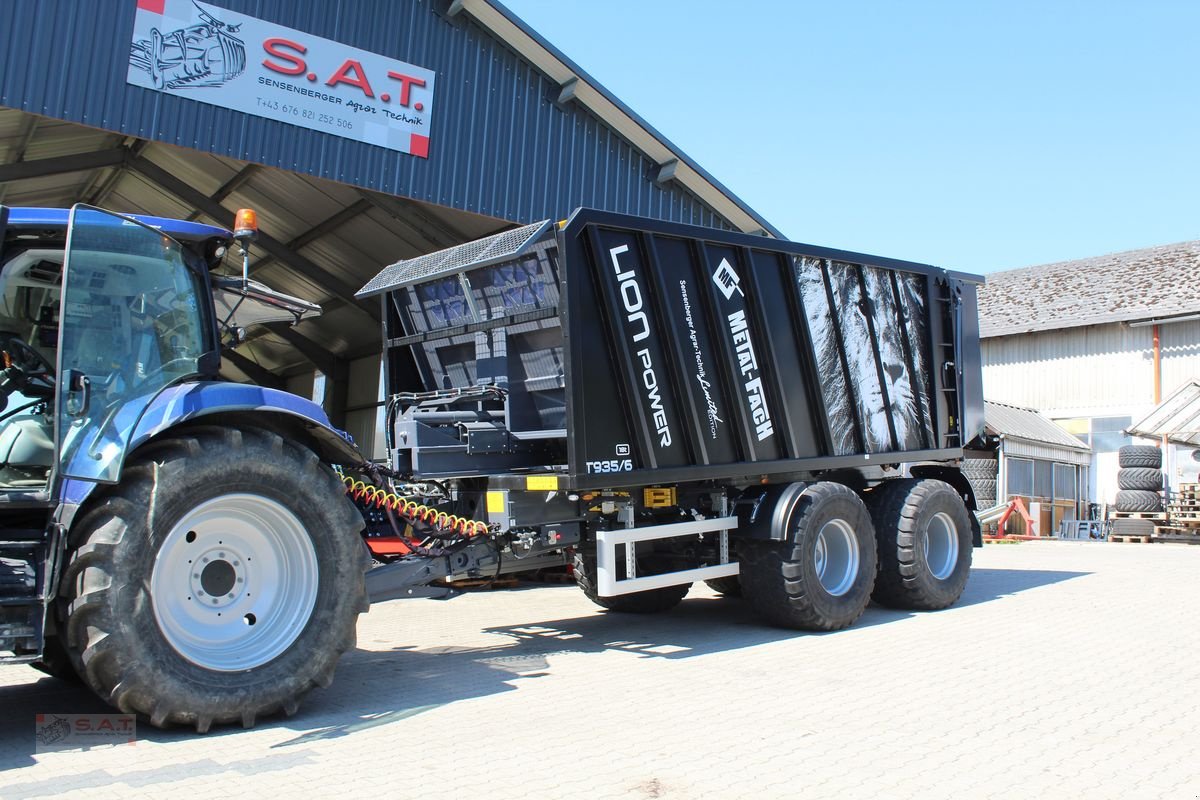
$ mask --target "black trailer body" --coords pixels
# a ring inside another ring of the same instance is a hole
[[[964,584],[978,530],[970,487],[957,468],[964,446],[983,431],[983,409],[976,293],[981,278],[919,264],[755,236],[580,209],[563,223],[542,222],[389,266],[358,294],[383,296],[389,465],[410,495],[437,486],[434,504],[458,519],[486,516],[491,538],[508,548],[508,563],[565,548],[573,552],[576,577],[592,600],[615,610],[661,610],[679,601],[692,581],[705,580],[724,591],[742,591],[767,617],[786,625],[823,630],[846,626],[861,613],[868,597],[910,608],[938,608],[954,602]]]
[[[962,445],[982,429],[983,412],[976,304],[977,278],[922,265],[760,237],[581,209],[563,227],[542,223],[388,268],[359,294],[385,293],[387,378],[390,393],[459,391],[469,398],[470,410],[446,411],[446,399],[427,399],[398,439],[397,466],[425,477],[476,475],[563,465],[564,488],[589,489],[701,480],[743,480],[788,473],[960,458]],[[414,357],[422,386],[411,385],[410,356]]]

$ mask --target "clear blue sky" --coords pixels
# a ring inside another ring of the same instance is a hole
[[[792,240],[985,272],[1200,238],[1200,2],[974,2],[862,2],[667,0],[500,0]]]

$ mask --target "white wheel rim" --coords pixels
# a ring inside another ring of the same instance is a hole
[[[167,535],[155,560],[150,586],[152,607],[159,627],[169,644],[184,658],[201,667],[217,671],[243,671],[267,663],[286,651],[303,631],[315,605],[319,574],[315,549],[301,522],[290,510],[273,500],[254,494],[228,494],[208,500],[189,511]]]
[[[952,574],[957,563],[959,551],[958,534],[957,526],[947,513],[939,512],[933,516],[925,531],[923,546],[923,551],[926,564],[933,577],[938,580],[944,580]]]
[[[850,591],[858,575],[860,557],[857,538],[849,524],[839,519],[826,522],[820,529],[816,537],[814,559],[817,575],[823,589],[832,596],[841,596]]]

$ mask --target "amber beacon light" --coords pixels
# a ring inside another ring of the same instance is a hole
[[[256,212],[252,209],[244,209],[237,210],[235,215],[233,237],[240,242],[246,242],[253,241],[257,238],[258,232],[258,228]]]
[[[244,208],[238,210],[235,215],[233,236],[240,246],[243,259],[243,290],[248,284],[249,260],[249,244],[257,238],[258,230],[256,211]]]

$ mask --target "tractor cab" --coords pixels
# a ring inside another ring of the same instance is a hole
[[[51,500],[54,476],[104,482],[116,481],[130,435],[149,402],[164,387],[194,376],[215,376],[219,362],[219,345],[209,289],[208,266],[222,255],[230,233],[210,226],[151,218],[132,219],[78,205],[73,209],[0,209],[3,234],[0,256],[0,492]]]

